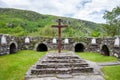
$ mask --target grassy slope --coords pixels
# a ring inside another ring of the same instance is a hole
[[[24,75],[31,65],[33,65],[39,58],[43,56],[46,52],[37,52],[28,50],[26,51],[22,51],[18,52],[15,54],[8,55],[2,56],[0,56],[0,80],[24,80]]]
[[[62,29],[63,32],[62,33],[64,37],[71,37],[86,36],[90,36],[93,31],[98,30],[97,32],[101,32],[101,24],[99,24],[87,21],[77,19],[61,17],[48,15],[44,15],[31,11],[15,9],[4,8],[0,8],[0,33],[7,34],[12,34],[10,35],[21,36],[27,35],[34,36],[40,36],[38,35],[45,36],[49,36],[49,37],[57,35],[57,32],[52,31],[54,30],[48,29],[51,28],[51,25],[56,24],[57,24],[56,20],[59,18],[61,18],[63,20],[63,24],[65,24],[69,26],[68,28]],[[22,28],[21,29],[20,31],[16,31],[17,30],[16,27]],[[49,32],[49,35],[45,33],[48,32]],[[11,30],[9,29],[15,30],[13,31],[9,31]],[[15,32],[17,34],[15,35],[14,32]],[[84,34],[85,33],[87,34]]]
[[[81,57],[79,58],[81,58],[92,61],[99,62],[110,62],[117,61],[117,58],[110,56],[104,56],[99,54],[99,53],[86,52],[84,53],[75,53]]]

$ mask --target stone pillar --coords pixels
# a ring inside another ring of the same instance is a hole
[[[114,41],[114,47],[113,48],[112,55],[118,58],[120,58],[120,41],[118,36]]]
[[[98,49],[100,49],[98,44],[95,38],[92,38],[90,44],[89,42],[88,49],[86,49],[90,52],[100,52],[100,50]]]
[[[7,37],[6,35],[0,35],[0,55],[9,54],[9,47]]]

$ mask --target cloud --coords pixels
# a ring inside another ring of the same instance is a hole
[[[6,7],[7,5],[7,4],[0,0],[0,7]]]
[[[84,8],[77,11],[79,12],[75,13],[74,17],[77,18],[78,18],[91,21],[99,23],[103,23],[106,21],[102,18],[104,14],[104,13],[106,10],[110,11],[115,7],[119,5],[120,5],[120,0],[113,1],[105,0],[93,0],[89,3],[85,4]]]
[[[112,1],[108,0],[0,0],[0,7],[16,8],[21,9],[25,9],[34,11],[44,14],[49,14],[53,15],[69,17],[81,19],[95,22],[100,23],[106,22],[105,21],[102,17],[105,11],[107,10],[111,11],[114,7],[119,6],[120,6],[120,0],[113,0],[115,1],[111,0]]]

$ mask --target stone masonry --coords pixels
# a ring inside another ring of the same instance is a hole
[[[57,50],[57,43],[54,43],[52,42],[53,38],[43,37],[30,37],[32,36],[17,37],[4,34],[2,34],[0,36],[0,55],[9,54],[17,52],[19,50],[31,50],[42,51],[46,50],[44,51],[53,50]],[[93,52],[97,52],[107,56],[112,55],[116,57],[120,58],[120,44],[119,42],[117,46],[113,44],[115,44],[115,39],[116,39],[115,37],[111,38],[95,38],[92,44],[92,40],[93,38],[82,37],[80,38],[68,38],[69,42],[70,43],[66,43],[64,42],[65,38],[60,39],[62,40],[62,50],[66,50],[78,52],[84,52],[82,51]],[[6,44],[5,42],[3,45],[2,40],[4,40],[5,38],[6,40]],[[24,40],[27,38],[28,42]],[[4,39],[3,39],[3,35],[4,35]],[[56,41],[58,40],[56,37]]]

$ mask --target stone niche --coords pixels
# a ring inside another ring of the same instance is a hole
[[[24,41],[25,49],[28,50],[30,49],[30,43],[31,45],[30,41],[30,38],[29,37],[25,37]]]
[[[31,38],[27,37],[25,39],[25,44],[29,44],[30,43],[30,39]]]
[[[120,40],[118,36],[114,41],[114,45],[112,53],[114,53],[112,55],[118,58],[120,58]]]
[[[97,39],[96,38],[92,38],[91,37],[90,42],[88,46],[88,49],[86,49],[90,52],[100,52],[99,44],[97,43]]]
[[[114,42],[114,47],[119,47],[120,43],[119,37],[117,37]]]
[[[7,36],[3,35],[1,37],[1,45],[6,45],[7,43],[6,37]]]
[[[112,53],[112,55],[118,58],[120,58],[120,47],[114,47]]]
[[[0,35],[0,55],[9,54],[9,49],[8,51],[9,48],[7,42],[8,44],[7,40],[7,36],[5,35]]]
[[[55,38],[53,38],[52,42],[53,44],[57,44],[57,39]]]

